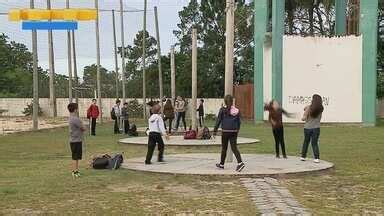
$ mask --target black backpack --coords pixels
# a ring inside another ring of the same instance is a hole
[[[110,113],[111,117],[112,120],[116,120],[117,119],[116,112],[115,114],[114,108],[112,108]]]
[[[112,158],[107,154],[93,158],[92,163],[92,168],[97,169],[106,169],[109,163],[109,159]]]
[[[121,165],[123,162],[123,155],[121,154],[116,154],[116,155],[108,160],[108,166],[105,168],[114,170],[116,169],[119,169]]]
[[[204,140],[211,139],[211,135],[208,127],[204,127],[203,130],[202,137],[200,138]]]
[[[137,127],[135,124],[132,124],[129,130],[128,135],[131,136],[138,136]]]

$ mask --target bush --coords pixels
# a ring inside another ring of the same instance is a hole
[[[26,116],[32,116],[33,114],[33,99],[32,101],[29,105],[28,103],[27,106],[22,113]],[[42,116],[43,114],[43,112],[39,104],[38,107],[38,116]]]
[[[205,119],[207,120],[211,120],[215,121],[216,119],[216,115],[214,114],[206,114]]]

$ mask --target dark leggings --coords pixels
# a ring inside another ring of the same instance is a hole
[[[168,128],[168,132],[171,133],[172,128],[172,124],[173,118],[168,118],[166,117],[162,120],[164,120],[164,125],[166,130],[167,128],[166,122],[168,119],[169,124]]]
[[[145,163],[150,163],[153,155],[154,150],[156,146],[157,143],[158,145],[158,161],[160,161],[163,159],[164,147],[164,143],[162,137],[160,133],[152,132],[150,132],[148,138],[148,149],[146,158]]]
[[[286,157],[285,145],[284,138],[284,129],[283,127],[279,127],[277,128],[273,128],[273,133],[275,141],[275,147],[276,155],[278,158],[280,154],[279,151],[280,145],[281,147],[283,156]]]
[[[200,127],[203,127],[204,125],[204,116],[199,116],[199,123]]]
[[[91,135],[96,135],[95,130],[96,132],[96,118],[91,118]]]
[[[186,126],[185,115],[186,115],[185,111],[183,112],[179,112],[177,116],[176,129],[178,129],[180,121],[181,118],[182,121],[184,126],[184,130],[186,130]]]
[[[313,152],[315,160],[316,159],[320,159],[320,155],[319,150],[318,141],[320,134],[320,128],[316,128],[312,129],[304,129],[304,140],[302,148],[302,152],[301,156],[306,159],[308,147],[310,142],[311,142]]]
[[[237,147],[237,137],[238,133],[236,132],[222,132],[222,147],[221,156],[221,160],[220,164],[224,165],[226,157],[228,145],[228,141],[230,143],[232,151],[236,158],[238,163],[241,163],[242,161],[240,153]]]

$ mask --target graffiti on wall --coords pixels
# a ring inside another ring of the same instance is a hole
[[[311,103],[312,97],[313,96],[288,96],[288,103],[291,104],[307,105]],[[330,104],[330,97],[328,96],[324,96],[322,97],[323,101],[323,103],[326,107],[327,106]]]

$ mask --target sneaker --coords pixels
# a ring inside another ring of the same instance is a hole
[[[285,155],[282,157],[285,159],[287,159],[287,156]]]
[[[216,167],[220,169],[224,169],[224,165],[218,163],[217,162]]]
[[[72,171],[72,177],[75,178],[79,178],[80,176],[80,172],[78,171]]]
[[[299,159],[302,161],[306,161],[306,158],[302,157]]]
[[[280,159],[280,156],[278,155],[275,156],[277,157],[275,158]]]
[[[244,169],[245,165],[242,161],[241,163],[238,164],[236,168],[236,171],[239,172],[240,172]]]
[[[151,165],[153,163],[149,162],[145,162],[145,165]]]
[[[320,163],[320,160],[318,159],[314,159],[314,163]]]
[[[158,159],[158,162],[165,162],[164,159]]]
[[[76,172],[74,171],[72,171],[71,174],[73,178],[76,178]]]

